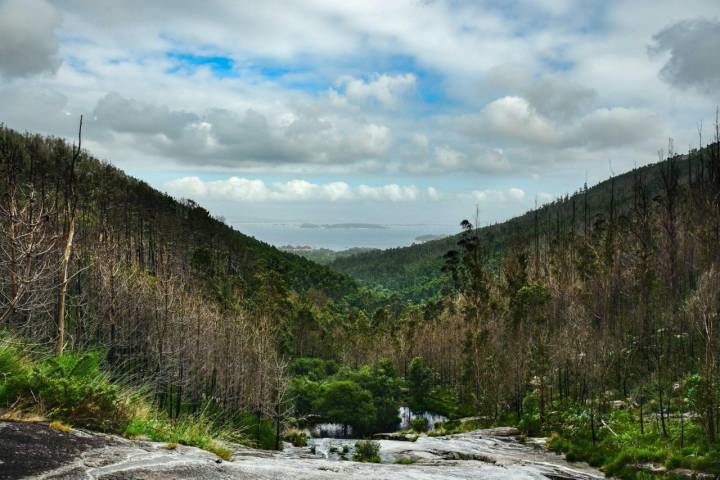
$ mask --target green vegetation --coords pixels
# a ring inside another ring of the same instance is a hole
[[[427,432],[429,428],[428,422],[425,417],[420,416],[412,419],[410,423],[412,430],[418,433]]]
[[[347,437],[347,427],[351,426],[355,432],[361,433],[368,430],[374,419],[376,413],[371,394],[355,382],[348,380],[334,380],[324,384],[321,388],[318,400],[315,404],[315,409],[324,418],[331,422],[345,425],[345,433]]]
[[[288,245],[280,247],[280,250],[300,256],[320,265],[328,265],[337,259],[350,257],[354,255],[373,251],[377,251],[377,249],[371,248],[364,248],[358,247],[337,251],[324,248],[299,247]]]
[[[295,429],[290,429],[285,432],[283,439],[291,444],[296,447],[303,447],[307,445],[307,434],[303,431]]]
[[[493,423],[486,421],[481,421],[477,419],[456,419],[454,420],[449,420],[441,423],[432,431],[427,434],[430,436],[442,436],[461,433],[465,433],[484,428],[495,426]],[[514,420],[504,420],[498,422],[498,425],[502,425],[504,426],[513,423]]]
[[[212,452],[224,459],[229,459],[232,452],[221,444],[222,440],[245,441],[239,429],[218,423],[215,419],[203,414],[172,419],[149,404],[144,393],[138,390],[120,386],[110,380],[109,376],[101,367],[100,355],[96,352],[76,354],[68,353],[61,356],[38,355],[30,350],[26,343],[8,335],[1,335],[0,340],[0,370],[3,374],[0,384],[0,412],[4,411],[3,417],[12,419],[20,413],[33,413],[51,420],[50,428],[67,433],[73,426],[123,435],[131,438],[143,436],[156,441],[195,446]]]
[[[64,421],[76,426],[107,432],[123,432],[128,425],[132,415],[133,403],[137,401],[130,393],[110,382],[108,375],[100,370],[100,355],[93,352],[78,354],[66,354],[59,357],[53,356],[46,356],[36,362],[27,351],[24,345],[12,337],[5,335],[0,339],[0,371],[4,372],[0,385],[0,405],[22,411],[32,411],[43,415],[52,420]]]
[[[668,419],[665,434],[659,423],[653,420],[646,425],[643,434],[637,411],[614,410],[605,412],[595,418],[593,413],[581,408],[566,408],[548,418],[548,428],[554,432],[548,444],[551,449],[566,454],[567,459],[573,461],[584,461],[603,470],[607,475],[627,479],[636,479],[641,471],[650,469],[646,464],[653,464],[655,469],[661,468],[667,471],[678,468],[685,468],[716,475],[720,474],[720,446],[708,445],[704,438],[704,432],[696,423],[678,419]],[[596,421],[594,438],[590,424]]]
[[[341,424],[352,428],[353,434],[360,435],[377,432],[394,431],[399,423],[398,410],[401,399],[400,391],[402,382],[388,361],[380,361],[374,365],[353,369],[346,367],[338,368],[336,362],[307,358],[299,358],[290,363],[290,370],[295,376],[290,380],[289,393],[294,400],[294,411],[301,417],[309,415],[318,415],[324,421]]]
[[[353,456],[353,460],[361,462],[380,463],[381,461],[379,454],[380,449],[380,445],[378,442],[365,440],[362,440],[355,443],[355,447]]]

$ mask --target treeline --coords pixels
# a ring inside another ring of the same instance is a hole
[[[570,229],[574,226],[578,233],[587,234],[596,216],[607,214],[612,200],[616,215],[626,214],[633,204],[635,176],[642,175],[649,196],[654,197],[663,192],[661,173],[656,164],[651,164],[617,176],[593,186],[585,185],[573,194],[562,196],[535,209],[503,222],[490,225],[477,225],[483,233],[485,247],[491,255],[492,261],[499,265],[500,253],[512,244],[533,242],[536,225],[542,237],[554,235],[558,229]],[[367,285],[399,292],[403,297],[419,302],[448,295],[451,285],[450,278],[440,272],[444,263],[443,256],[447,251],[454,249],[462,233],[453,236],[409,246],[378,251],[362,252],[348,257],[336,258],[329,266],[339,272],[345,273]],[[696,176],[702,167],[699,158],[686,155],[675,155],[674,160],[678,173],[678,182],[682,187],[687,184],[691,170]]]
[[[259,417],[277,419],[285,415],[286,355],[294,347],[295,325],[301,323],[309,307],[327,316],[350,309],[345,299],[356,298],[360,305],[363,295],[353,280],[302,258],[281,251],[238,232],[210,216],[208,212],[190,200],[179,202],[93,157],[76,145],[70,145],[59,139],[18,133],[4,127],[0,128],[0,258],[0,326],[36,343],[42,349],[58,353],[103,348],[108,365],[119,377],[148,386],[158,402],[173,416],[211,404],[218,408],[249,412]]]
[[[490,423],[531,418],[536,434],[558,405],[582,405],[593,419],[592,428],[599,428],[598,417],[616,401],[638,409],[641,431],[656,423],[663,437],[668,435],[670,420],[689,413],[699,420],[709,441],[714,442],[720,425],[718,379],[720,316],[720,133],[716,126],[713,143],[684,155],[676,155],[671,142],[657,164],[641,168],[494,228],[478,228],[465,220],[455,246],[442,257],[442,267],[450,288],[448,295],[418,304],[390,303],[339,326],[338,342],[328,344],[327,354],[353,366],[390,357],[401,375],[407,377],[411,360],[420,356],[433,370],[433,382],[456,391],[456,399],[445,397],[447,409],[484,415]],[[344,262],[385,261],[398,250],[351,257]],[[400,250],[420,254],[420,247]]]

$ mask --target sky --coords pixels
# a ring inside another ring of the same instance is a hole
[[[679,153],[698,145],[698,124],[702,121],[705,139],[710,137],[715,106],[720,100],[720,2],[716,0],[536,0],[481,1],[383,0],[207,1],[0,0],[0,122],[19,130],[73,138],[81,113],[85,119],[83,144],[89,152],[179,198],[191,198],[233,224],[262,221],[332,223],[351,222],[454,225],[478,212],[481,224],[501,221],[588,184],[654,161],[672,138]]]

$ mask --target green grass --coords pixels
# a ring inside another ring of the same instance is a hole
[[[151,404],[142,390],[112,383],[109,376],[102,368],[102,355],[98,352],[68,353],[61,356],[42,355],[36,352],[27,344],[16,338],[0,332],[0,409],[4,410],[4,416],[9,419],[29,413],[52,420],[51,426],[59,431],[69,431],[68,423],[76,427],[122,435],[130,438],[139,437],[170,444],[179,444],[198,447],[214,453],[225,461],[231,459],[231,451],[223,445],[223,441],[246,443],[246,438],[235,428],[218,420],[219,415],[212,416],[204,412],[194,415],[182,415],[177,419],[172,419]]]

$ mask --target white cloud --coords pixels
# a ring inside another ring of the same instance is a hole
[[[519,188],[513,187],[506,190],[487,189],[483,190],[475,190],[470,193],[471,198],[479,205],[484,206],[499,206],[498,204],[516,203],[517,204],[521,203],[525,198],[525,192]]]
[[[508,189],[507,193],[509,197],[515,200],[523,200],[525,196],[525,192],[521,189],[512,187],[514,188],[512,188]]]
[[[355,100],[362,100],[373,99],[386,107],[396,107],[402,97],[415,88],[416,78],[414,74],[410,73],[395,75],[379,74],[375,73],[368,81],[350,77],[341,79],[339,83],[344,89],[345,94],[347,98]]]
[[[432,155],[423,159],[421,158],[404,166],[406,172],[424,174],[439,174],[455,172],[477,172],[495,173],[507,170],[509,166],[502,150],[497,148],[491,149],[476,145],[465,145],[466,154],[447,145],[439,145],[434,148]]]
[[[522,141],[534,143],[552,143],[558,140],[558,136],[551,121],[539,114],[533,106],[524,98],[515,96],[507,96],[492,101],[477,114],[464,119],[465,127],[469,132],[477,132],[486,138],[501,139],[508,141]]]
[[[318,184],[299,179],[268,184],[261,180],[233,177],[223,180],[205,181],[195,176],[189,176],[167,182],[163,185],[168,192],[178,197],[200,199],[224,200],[238,202],[328,202],[351,201],[400,202],[412,202],[422,198],[433,200],[439,199],[440,193],[430,186],[424,194],[416,185],[403,186],[395,184],[376,186],[360,185],[353,187],[344,182],[334,182]]]

